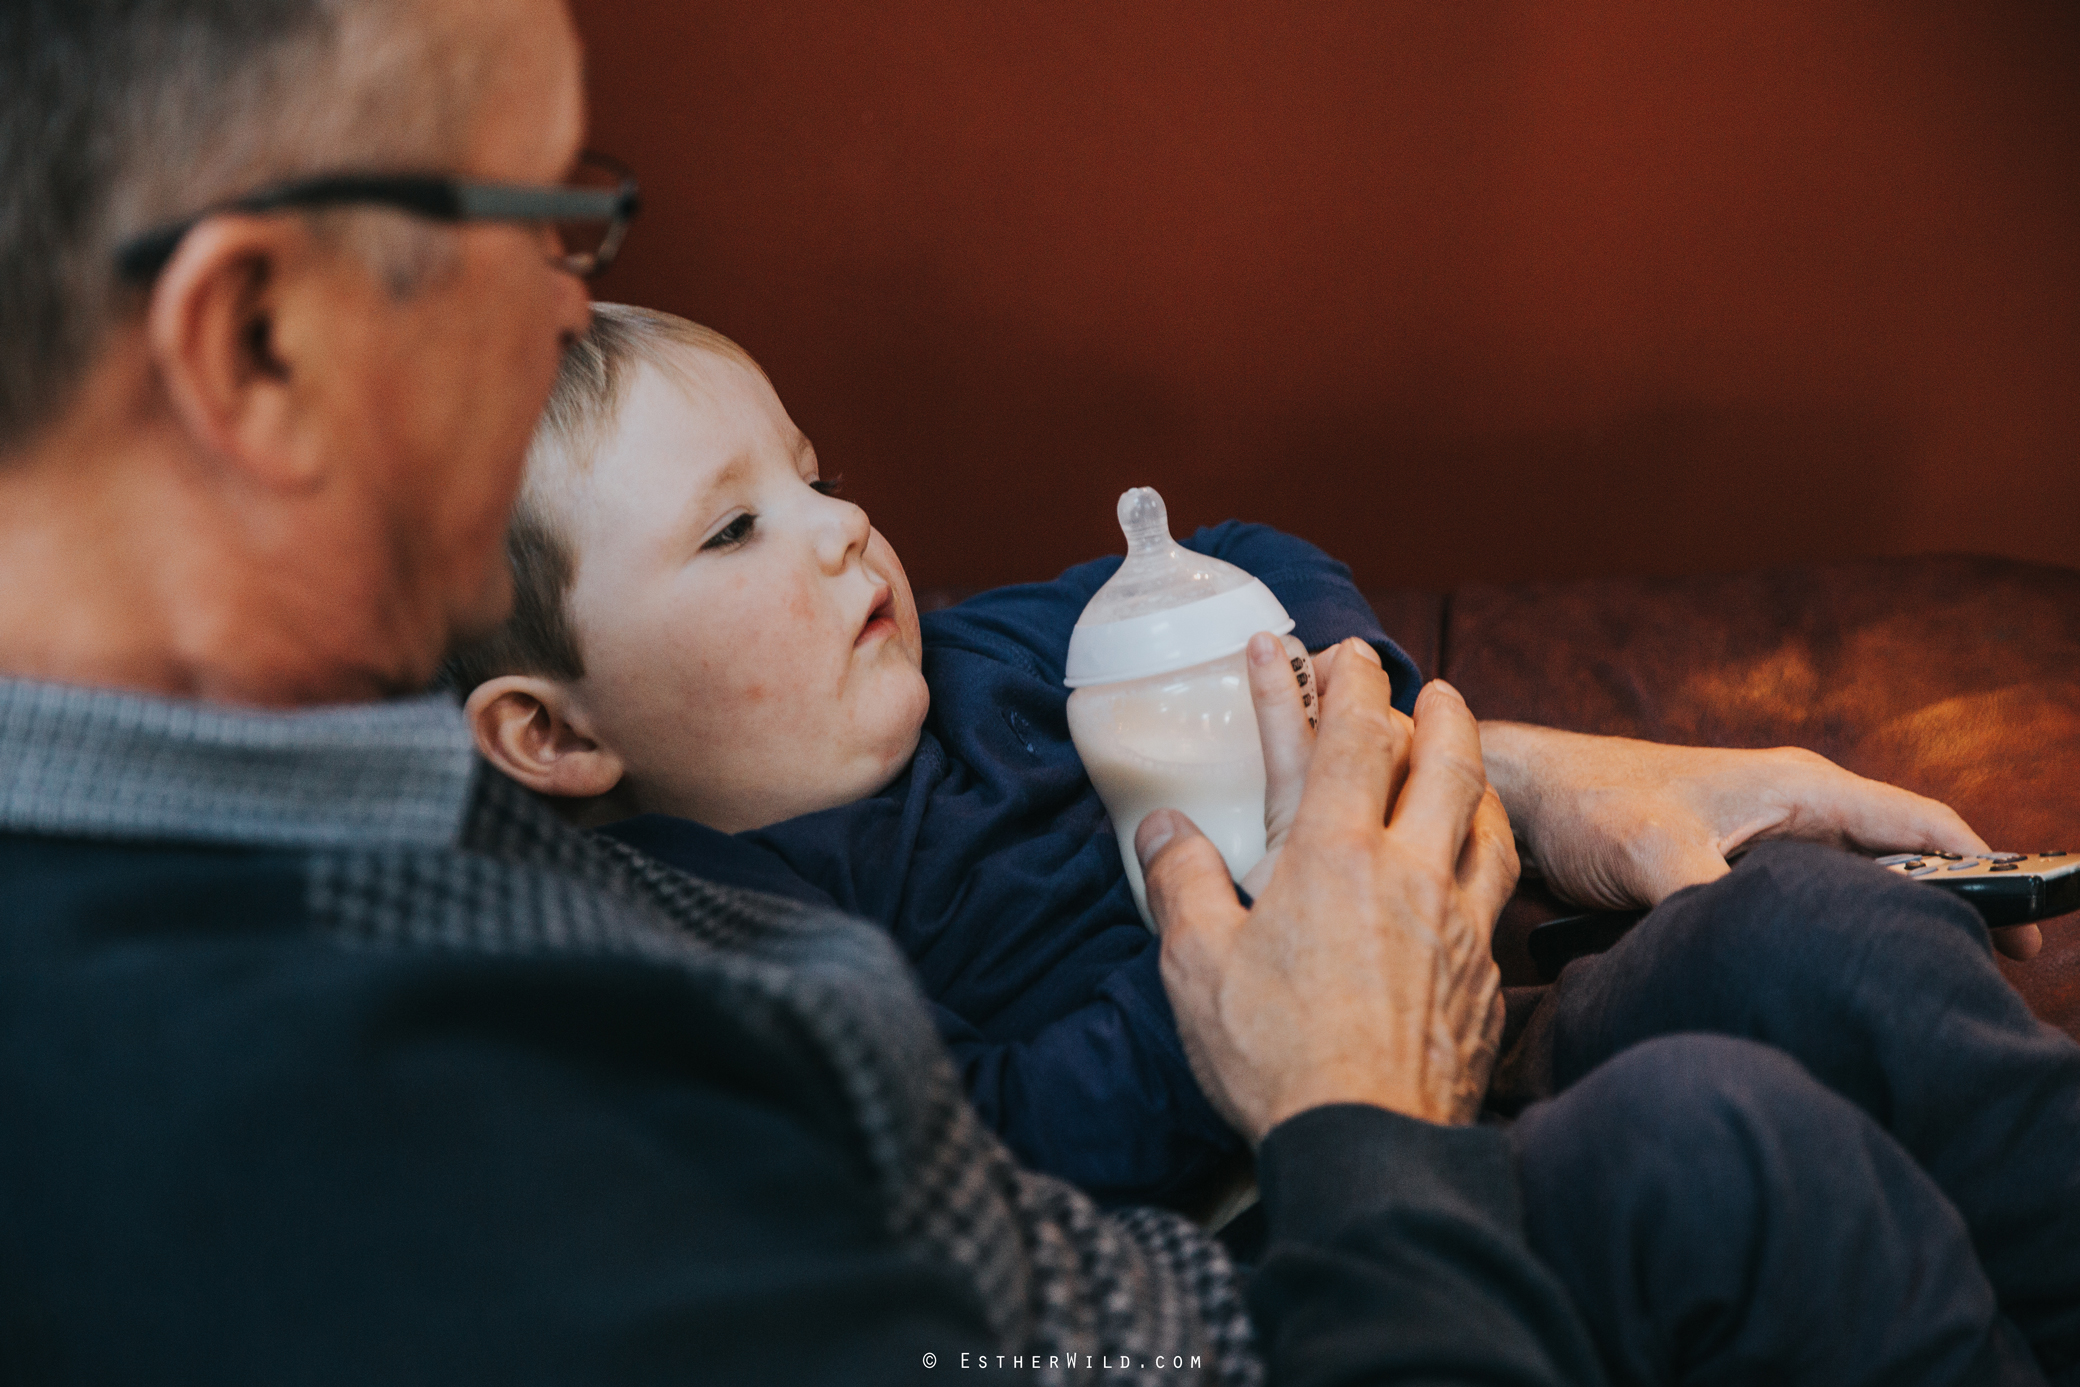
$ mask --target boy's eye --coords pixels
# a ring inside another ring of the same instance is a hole
[[[842,494],[842,474],[825,479],[812,479],[809,484],[812,489],[823,495],[830,496],[836,496]]]
[[[749,539],[755,524],[755,516],[747,512],[736,517],[701,546],[704,551],[733,547]]]

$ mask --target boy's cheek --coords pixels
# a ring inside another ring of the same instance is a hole
[[[898,628],[911,648],[921,650],[921,635],[920,616],[906,571],[895,551],[877,528],[871,531],[869,547],[876,567],[893,588]]]
[[[898,630],[898,641],[913,668],[921,669],[922,651],[921,617],[907,589],[898,589],[896,618]]]

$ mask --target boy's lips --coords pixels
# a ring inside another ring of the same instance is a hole
[[[892,588],[884,583],[876,588],[875,600],[855,641],[856,646],[894,632],[896,628],[895,611]]]

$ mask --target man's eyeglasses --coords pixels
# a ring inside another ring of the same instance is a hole
[[[537,223],[554,231],[557,249],[549,257],[552,264],[582,278],[597,275],[612,263],[641,204],[638,185],[629,169],[609,157],[589,151],[581,156],[575,183],[563,186],[487,183],[432,176],[347,174],[322,176],[284,183],[214,205],[191,217],[144,234],[116,249],[117,272],[130,283],[149,284],[165,266],[187,233],[208,216],[231,212],[260,213],[366,204],[387,206],[443,222],[500,221]]]

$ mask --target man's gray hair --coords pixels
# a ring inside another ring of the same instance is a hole
[[[323,171],[425,170],[450,164],[461,152],[478,85],[476,46],[453,42],[422,0],[0,0],[0,459],[17,449],[62,412],[95,358],[108,329],[139,302],[114,272],[114,251],[123,241],[270,182]]]

